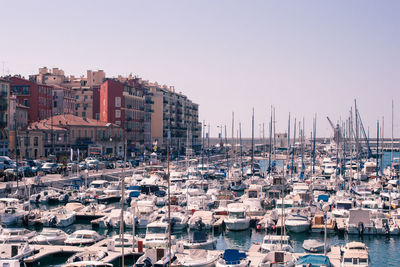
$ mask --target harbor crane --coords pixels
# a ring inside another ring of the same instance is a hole
[[[336,125],[336,128],[334,125],[328,116],[326,117],[328,121],[334,132],[334,140],[337,144],[341,138],[341,132],[339,124]]]

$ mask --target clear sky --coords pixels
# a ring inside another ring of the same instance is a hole
[[[108,76],[133,73],[144,79],[174,86],[200,105],[200,118],[211,124],[211,133],[214,137],[218,132],[216,125],[227,124],[230,130],[232,110],[236,116],[236,123],[241,120],[244,136],[250,136],[251,108],[255,107],[256,119],[256,136],[258,136],[260,123],[268,124],[270,105],[276,106],[277,131],[286,131],[288,114],[306,121],[306,133],[310,133],[313,114],[317,113],[317,136],[331,136],[332,132],[325,117],[329,116],[334,122],[347,117],[351,106],[356,98],[366,128],[370,127],[371,137],[376,135],[376,120],[385,117],[385,136],[391,136],[391,101],[395,106],[395,135],[400,136],[400,1],[232,1],[211,0],[187,1],[8,1],[0,0],[0,74],[4,63],[5,73],[26,75],[36,73],[41,66],[62,68],[68,74],[79,75],[86,74],[87,69],[104,69]]]

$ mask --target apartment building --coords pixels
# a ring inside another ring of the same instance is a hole
[[[115,79],[108,79],[101,85],[100,92],[100,120],[107,122],[114,123],[121,126],[125,130],[127,143],[127,151],[129,156],[133,156],[137,153],[141,153],[145,150],[144,143],[144,129],[145,107],[145,101],[144,91],[130,82],[121,82]]]
[[[161,86],[156,83],[152,84],[148,82],[146,85],[152,94],[153,107],[152,120],[152,134],[153,142],[157,142],[160,146],[165,148],[168,137],[170,137],[169,144],[171,148],[178,152],[183,153],[185,148],[189,144],[193,148],[200,146],[201,128],[201,124],[199,123],[198,112],[199,108],[198,104],[194,103],[186,96],[180,92],[176,92],[174,87]],[[186,145],[188,138],[190,143]]]
[[[11,93],[17,96],[17,103],[25,106],[29,108],[28,115],[28,122],[30,123],[41,120],[45,119],[51,116],[52,112],[53,91],[53,87],[48,85],[41,84],[16,76],[10,78]]]

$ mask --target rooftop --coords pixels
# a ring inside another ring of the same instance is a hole
[[[35,122],[29,125],[29,128],[36,129],[39,127],[43,129],[50,129],[52,124],[53,124],[53,131],[57,128],[62,129],[64,129],[63,126],[76,126],[99,127],[107,127],[111,126],[115,127],[119,127],[118,125],[105,122],[88,118],[84,118],[80,117],[70,114],[65,114],[61,115],[58,115],[42,120],[38,122]]]

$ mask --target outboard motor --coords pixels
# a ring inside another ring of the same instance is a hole
[[[146,267],[151,267],[152,266],[152,262],[151,262],[150,258],[147,257],[143,262],[145,266]]]
[[[111,221],[109,218],[106,222],[106,224],[107,228],[111,229],[112,227]]]
[[[358,225],[358,229],[359,235],[363,235],[364,231],[364,226],[363,222],[359,222]]]
[[[55,226],[57,222],[57,220],[56,216],[53,216],[50,220],[50,222],[49,222],[51,226]]]
[[[390,233],[390,229],[388,223],[387,222],[384,224],[385,232],[388,236]]]
[[[198,230],[202,230],[204,224],[202,222],[202,218],[198,218],[200,219],[196,222],[196,227]]]

